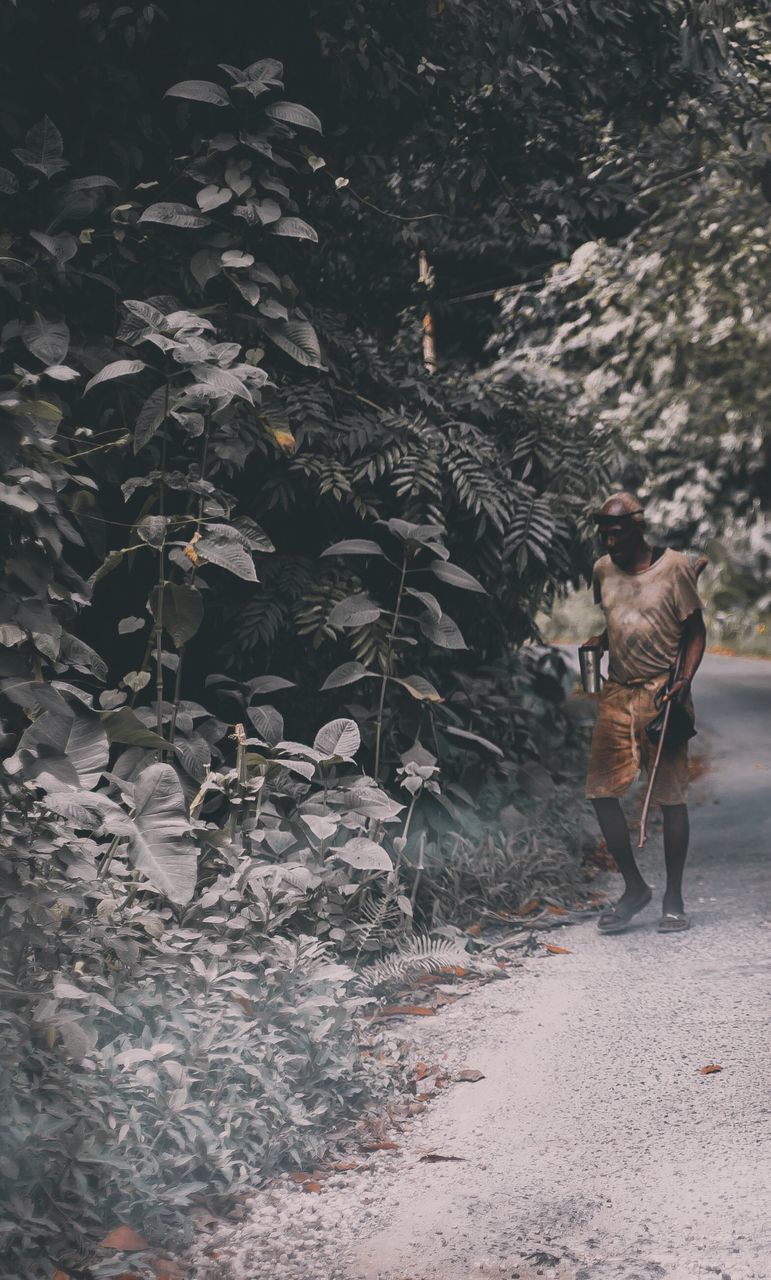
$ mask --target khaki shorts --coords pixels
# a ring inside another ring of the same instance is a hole
[[[599,698],[598,713],[592,737],[590,761],[586,785],[586,796],[591,799],[620,797],[637,778],[643,766],[649,774],[655,758],[656,749],[645,734],[645,727],[659,711],[653,699],[668,677],[664,673],[644,683],[625,685],[611,681],[605,683]],[[686,803],[688,780],[688,742],[663,750],[652,798],[658,805],[677,805]],[[684,705],[693,718],[693,705],[690,696]]]

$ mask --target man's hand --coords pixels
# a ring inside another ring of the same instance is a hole
[[[604,651],[606,646],[605,633],[591,636],[591,637],[579,647],[583,649],[590,648],[599,648]]]
[[[665,696],[663,702],[678,701],[682,706],[686,701],[691,690],[691,679],[683,678],[676,681],[672,686],[669,692]]]

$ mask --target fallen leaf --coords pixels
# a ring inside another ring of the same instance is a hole
[[[415,1080],[420,1081],[429,1073],[430,1069],[426,1063],[421,1061],[417,1063],[415,1070]]]
[[[311,1181],[306,1181],[302,1187],[302,1191],[309,1193],[320,1193],[322,1189],[321,1185],[317,1182]]]
[[[99,1242],[100,1247],[114,1249],[120,1251],[141,1251],[149,1248],[147,1241],[128,1226],[120,1225],[111,1231]]]
[[[420,1162],[432,1163],[447,1162],[461,1162],[464,1158],[453,1155],[445,1155],[440,1153],[432,1152],[420,1157]]]
[[[532,913],[540,908],[540,899],[533,898],[520,908],[518,914],[520,916],[524,916]]]
[[[358,1163],[353,1161],[349,1161],[345,1162],[339,1162],[332,1165],[332,1169],[339,1172],[349,1171],[358,1169],[360,1167]]]
[[[571,954],[570,950],[553,944],[543,944],[544,950],[550,954]]]
[[[469,936],[476,937],[478,936],[481,930],[481,922],[476,922],[467,927],[466,932]]]
[[[719,1073],[723,1069],[721,1065],[710,1063],[699,1069],[699,1074],[704,1075],[709,1075]]]
[[[310,1180],[311,1176],[310,1174],[302,1172],[294,1172],[290,1173],[290,1180],[296,1183],[302,1184]]]
[[[441,968],[439,972],[442,974],[450,974],[457,977],[463,977],[466,973],[465,967],[460,965],[455,965],[453,966],[445,966]]]
[[[363,1150],[368,1151],[374,1151],[387,1150],[396,1151],[399,1149],[397,1143],[390,1141],[379,1141],[381,1142],[361,1143],[360,1145]]]
[[[485,1078],[485,1074],[476,1069],[469,1068],[465,1068],[460,1071],[456,1077],[457,1080],[461,1082],[476,1082]]]
[[[183,1280],[185,1273],[182,1267],[176,1260],[169,1258],[158,1259],[154,1261],[152,1265],[157,1280]]]
[[[549,902],[546,907],[547,911],[553,914],[564,915],[568,914],[567,909],[563,906]]]

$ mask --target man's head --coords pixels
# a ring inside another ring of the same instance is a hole
[[[622,569],[634,563],[645,544],[645,523],[642,505],[636,495],[623,491],[611,495],[594,516],[600,542],[614,563]]]

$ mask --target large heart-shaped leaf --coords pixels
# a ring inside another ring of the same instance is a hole
[[[387,851],[373,841],[363,837],[355,837],[340,848],[334,850],[332,856],[358,870],[389,872],[393,870],[393,864]]]
[[[191,836],[182,787],[174,769],[168,764],[158,763],[148,767],[140,774],[135,787],[135,815],[129,830],[128,850],[133,863],[147,878],[153,887],[175,904],[183,905],[190,901],[195,889],[197,870],[197,848]]]
[[[109,759],[109,745],[107,737],[98,717],[82,712],[72,713],[69,709],[44,711],[22,734],[15,756],[5,762],[5,769],[14,775],[23,768],[25,777],[37,779],[47,790],[60,789],[61,785],[89,791],[97,785]]]
[[[49,321],[36,310],[33,322],[21,326],[21,336],[26,348],[47,366],[57,366],[63,361],[69,347],[69,329],[65,321]]]
[[[203,599],[200,592],[194,587],[166,582],[162,588],[154,588],[150,601],[150,608],[157,623],[162,618],[162,625],[171,636],[178,649],[188,642],[197,633],[204,615]]]
[[[343,759],[351,759],[359,748],[361,741],[360,733],[358,727],[354,721],[348,718],[339,718],[328,723],[321,728],[316,735],[313,745],[314,750],[320,753],[323,758],[330,760],[334,758]]]

